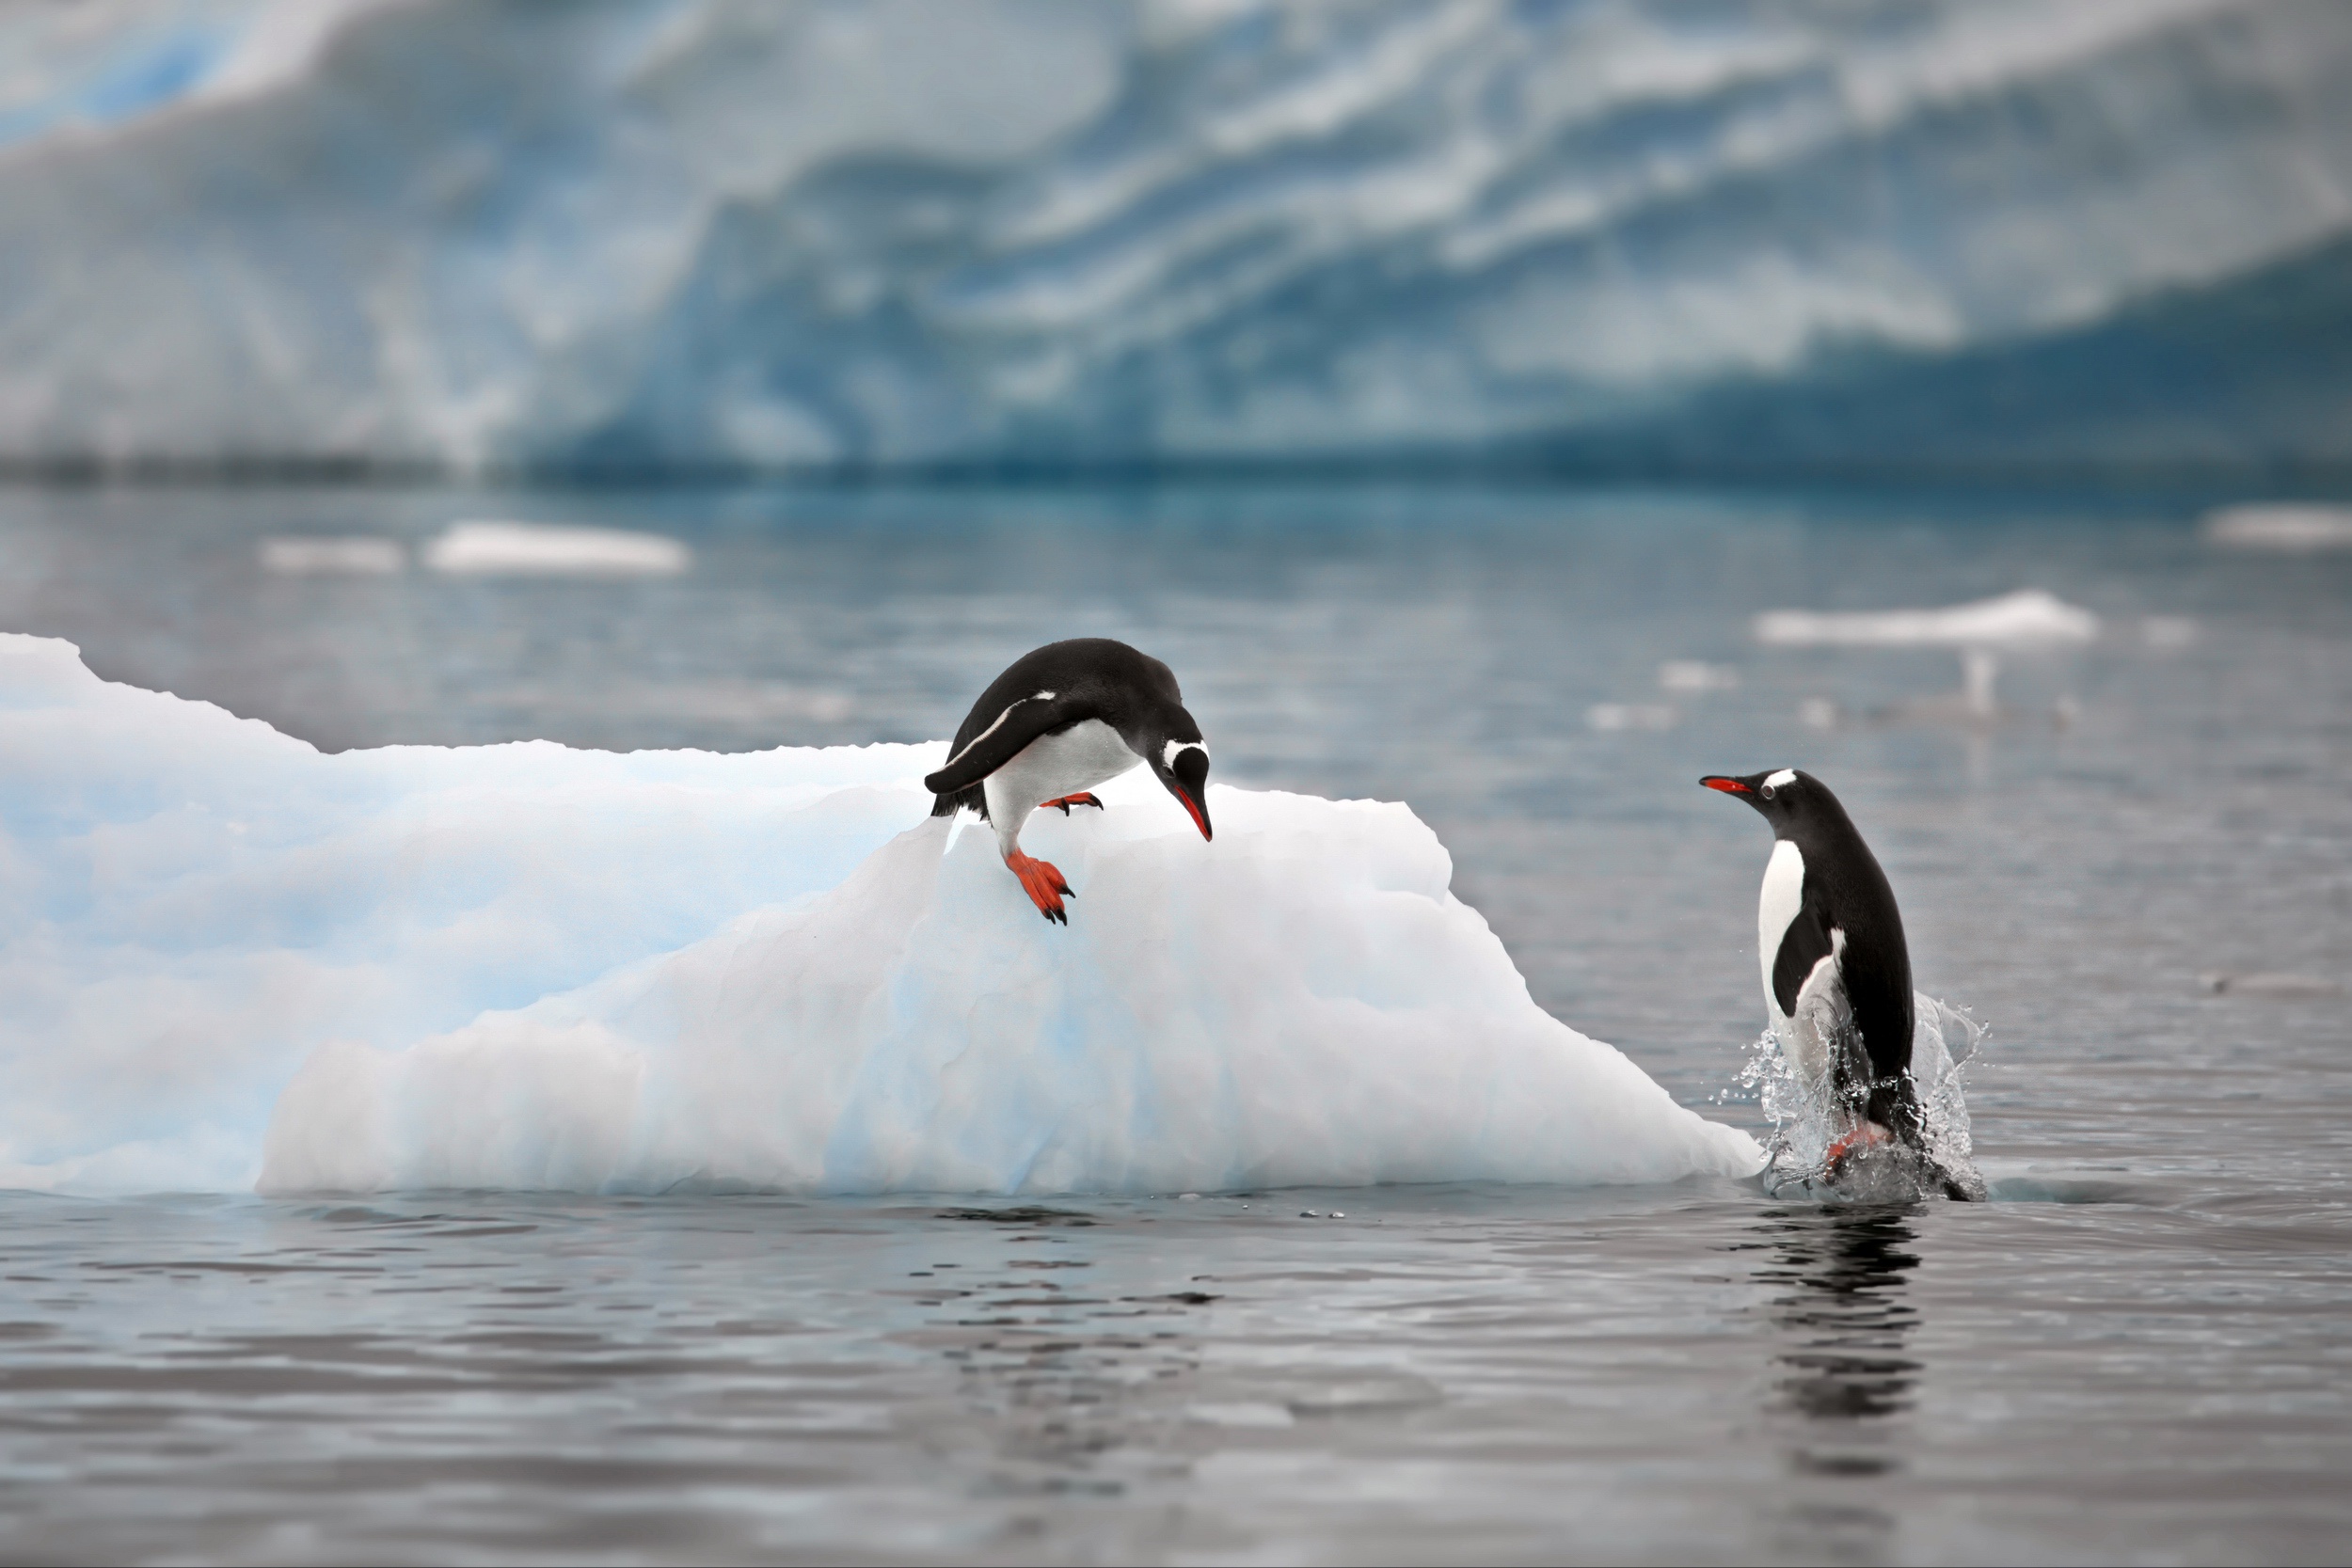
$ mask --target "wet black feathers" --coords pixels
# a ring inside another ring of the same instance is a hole
[[[1142,707],[1164,706],[1182,712],[1181,689],[1171,670],[1164,663],[1115,640],[1089,638],[1048,643],[1014,661],[979,695],[949,746],[950,764],[924,780],[936,796],[931,815],[941,817],[967,808],[987,819],[983,780],[1039,736],[1056,733],[1089,719],[1100,720],[1125,736],[1135,730]],[[965,752],[1002,718],[1006,724],[968,756]],[[1040,701],[1037,693],[1049,691],[1054,698]]]
[[[1804,860],[1804,884],[1801,911],[1785,936],[1773,968],[1774,991],[1785,1012],[1792,1009],[1798,989],[1819,959],[1832,952],[1831,929],[1842,931],[1846,940],[1839,973],[1875,1077],[1899,1077],[1909,1069],[1915,1011],[1907,943],[1899,909],[1883,870],[1834,796],[1816,784],[1817,798],[1794,823],[1791,835]]]

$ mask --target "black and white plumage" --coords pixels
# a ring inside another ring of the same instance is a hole
[[[946,765],[923,781],[936,795],[934,816],[972,809],[992,825],[1006,862],[1046,919],[1067,924],[1063,899],[1074,896],[1058,869],[1019,850],[1019,833],[1029,814],[1040,806],[1102,805],[1089,792],[1094,785],[1145,765],[1186,809],[1205,840],[1213,837],[1205,796],[1209,753],[1199,726],[1183,705],[1178,681],[1166,664],[1115,640],[1079,639],[1047,644],[1016,660],[986,689],[956,734]]]
[[[1840,1129],[1832,1158],[1889,1139],[1918,1149],[1924,1132],[1911,1066],[1915,1016],[1911,969],[1902,922],[1890,884],[1877,860],[1831,790],[1808,774],[1787,768],[1743,776],[1707,776],[1701,784],[1744,800],[1769,821],[1776,837],[1758,904],[1759,959],[1769,1013],[1798,1078],[1832,1110]]]

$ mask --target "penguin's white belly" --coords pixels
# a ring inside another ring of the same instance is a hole
[[[1774,1029],[1796,1074],[1811,1094],[1826,1103],[1834,1087],[1832,1069],[1838,1045],[1853,1029],[1851,1008],[1842,978],[1843,931],[1832,929],[1833,952],[1818,960],[1798,992],[1793,1015],[1782,1017],[1774,1005]]]
[[[1798,1078],[1816,1097],[1828,1095],[1836,1044],[1851,1026],[1851,1011],[1842,978],[1843,931],[1831,930],[1832,952],[1818,960],[1800,988],[1792,1014],[1782,1013],[1773,984],[1773,973],[1781,946],[1803,907],[1804,863],[1796,844],[1777,839],[1764,877],[1758,906],[1758,947],[1762,987],[1772,1027]]]
[[[1762,982],[1769,1015],[1778,1023],[1786,1022],[1779,1009],[1773,987],[1773,969],[1783,940],[1802,909],[1804,870],[1803,856],[1793,841],[1776,840],[1763,878],[1758,909],[1758,950]]]
[[[1088,720],[1058,733],[1040,736],[983,782],[990,818],[1001,845],[1010,849],[1027,815],[1041,802],[1088,790],[1137,766],[1142,761],[1110,726],[1098,720]]]

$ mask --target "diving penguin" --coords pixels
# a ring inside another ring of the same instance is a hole
[[[1974,1196],[1962,1180],[1935,1165],[1927,1148],[1924,1123],[1911,1069],[1915,1014],[1911,971],[1901,917],[1884,872],[1833,792],[1807,773],[1787,768],[1743,776],[1708,775],[1701,784],[1741,799],[1766,817],[1776,837],[1758,899],[1758,949],[1768,1012],[1798,1079],[1831,1113],[1830,1174],[1863,1151],[1891,1144],[1927,1160],[1942,1188],[1957,1198]]]
[[[1058,868],[1019,850],[1020,830],[1032,810],[1048,805],[1068,813],[1073,805],[1103,806],[1091,787],[1145,764],[1188,812],[1205,840],[1213,836],[1204,795],[1210,757],[1198,724],[1183,705],[1177,680],[1168,666],[1121,642],[1105,639],[1079,639],[1045,644],[1014,662],[985,689],[955,736],[947,764],[923,781],[935,795],[934,817],[971,808],[993,827],[1005,862],[1045,919],[1068,924],[1063,899],[1075,896]]]

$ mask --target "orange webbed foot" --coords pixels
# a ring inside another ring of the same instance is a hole
[[[1062,900],[1075,897],[1061,872],[1052,863],[1027,855],[1016,849],[1006,856],[1006,862],[1043,917],[1050,921],[1067,925],[1067,914]]]
[[[1085,792],[1041,802],[1039,809],[1059,808],[1066,816],[1070,815],[1072,806],[1086,805],[1100,810],[1104,809],[1104,803],[1090,792]]]
[[[1830,1144],[1827,1153],[1827,1164],[1833,1169],[1851,1157],[1865,1150],[1882,1146],[1892,1141],[1892,1135],[1887,1129],[1875,1122],[1866,1120]]]

